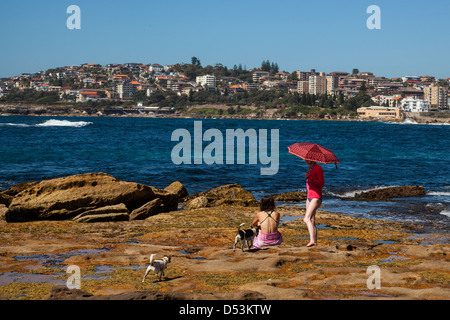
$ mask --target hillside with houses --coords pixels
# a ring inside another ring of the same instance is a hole
[[[186,113],[207,116],[245,115],[251,117],[301,118],[311,114],[318,118],[346,116],[375,119],[384,118],[404,118],[406,113],[421,115],[431,113],[440,117],[447,117],[449,109],[449,89],[450,79],[437,79],[431,76],[404,76],[390,79],[370,72],[360,72],[357,68],[350,72],[335,71],[328,73],[314,70],[306,71],[297,70],[290,72],[279,70],[278,64],[268,60],[262,62],[260,67],[251,69],[238,65],[229,68],[221,64],[202,66],[198,57],[192,57],[191,62],[171,65],[132,63],[99,65],[94,63],[86,63],[79,66],[65,66],[34,73],[25,73],[12,77],[0,79],[0,105],[3,113],[13,114],[25,106],[40,106],[44,110],[46,106],[75,109],[88,114],[120,115],[126,113],[149,115]]]

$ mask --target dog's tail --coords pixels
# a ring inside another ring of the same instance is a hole
[[[241,227],[245,225],[245,223],[241,223],[238,228],[238,232],[241,228]]]
[[[151,254],[150,257],[150,265],[152,265],[154,256],[154,254]]]

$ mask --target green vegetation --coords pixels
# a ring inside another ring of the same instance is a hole
[[[84,110],[99,110],[106,108],[119,106],[124,108],[135,106],[138,102],[142,102],[146,105],[156,105],[162,107],[172,107],[183,112],[187,107],[197,105],[205,105],[205,108],[195,109],[193,113],[208,115],[223,115],[261,113],[268,108],[278,108],[277,114],[288,117],[294,117],[298,114],[312,114],[317,113],[321,119],[325,114],[336,115],[342,115],[352,113],[359,107],[374,104],[367,93],[361,92],[345,102],[342,95],[321,95],[290,93],[287,88],[277,88],[279,89],[229,92],[222,93],[218,90],[201,90],[197,92],[192,91],[187,95],[178,95],[174,92],[169,90],[165,91],[158,90],[148,98],[144,91],[138,91],[130,100],[94,100],[76,104],[77,109]],[[22,90],[14,89],[10,94],[0,100],[7,103],[17,103],[51,105],[67,105],[73,103],[61,102],[58,94],[54,92],[35,91],[30,89]],[[206,107],[210,105],[227,105],[228,109],[221,109]],[[256,107],[256,111],[244,107],[251,106]]]
[[[347,111],[355,111],[358,109],[356,108],[365,107],[369,107],[377,104],[371,99],[370,95],[365,92],[365,90],[361,90],[353,97],[344,102],[343,105]],[[361,88],[364,89],[364,87]]]
[[[237,108],[231,107],[230,106],[227,110],[212,108],[202,108],[191,110],[191,113],[205,115],[225,115],[242,114],[240,115],[250,114],[256,112],[256,113],[260,113],[262,111],[257,110],[255,111],[248,108],[242,108],[239,106],[235,107]]]
[[[216,76],[217,79],[223,79],[221,78],[231,77],[235,78],[240,81],[253,82],[253,76],[252,72],[248,71],[245,66],[243,68],[242,64],[235,65],[230,69],[222,64],[218,63],[213,66],[210,65],[203,67],[200,64],[200,60],[194,56],[192,61],[196,63],[188,64],[178,64],[174,65],[170,71],[178,72],[185,75],[191,80],[195,81],[196,77],[199,76],[207,75],[207,74]]]
[[[0,101],[4,102],[13,103],[33,103],[47,105],[54,104],[59,101],[59,94],[56,92],[36,91],[32,89],[19,90],[17,89],[12,89],[10,93],[5,97],[3,97]]]
[[[239,273],[235,274],[231,273],[203,273],[194,275],[194,279],[200,282],[201,285],[207,288],[219,288],[224,291],[229,291],[234,289],[239,286],[249,283],[265,281],[272,280],[287,280],[292,276],[288,275],[273,273]]]

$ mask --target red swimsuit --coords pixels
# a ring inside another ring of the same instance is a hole
[[[324,180],[323,169],[318,164],[314,164],[309,170],[310,173],[308,178],[306,182],[307,192],[307,198],[310,199],[314,199],[316,198],[321,199],[322,197],[322,189],[324,185]]]

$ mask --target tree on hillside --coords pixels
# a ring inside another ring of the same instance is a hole
[[[201,64],[200,60],[196,57],[195,56],[191,58],[191,63],[192,65],[201,66]]]
[[[371,98],[371,96],[364,91],[359,91],[355,96],[349,99],[345,102],[344,101],[343,105],[347,110],[352,111],[356,111],[358,108],[363,107],[369,107],[375,104]]]
[[[268,59],[267,61],[263,61],[261,64],[261,68],[263,71],[270,72],[270,62]]]
[[[289,81],[297,81],[299,80],[297,72],[293,71],[295,72],[292,72],[288,78]]]
[[[272,61],[270,72],[273,74],[275,74],[279,72],[279,68],[277,63],[273,63]]]
[[[53,104],[57,103],[60,99],[58,93],[56,92],[36,91],[32,89],[18,90],[20,89],[13,88],[9,94],[0,99],[0,101],[8,102],[13,103],[24,103],[49,104]]]
[[[279,67],[277,63],[272,62],[272,63],[268,60],[264,61],[263,61],[261,65],[261,69],[264,71],[270,72],[270,73],[274,74],[278,72],[279,72]]]

